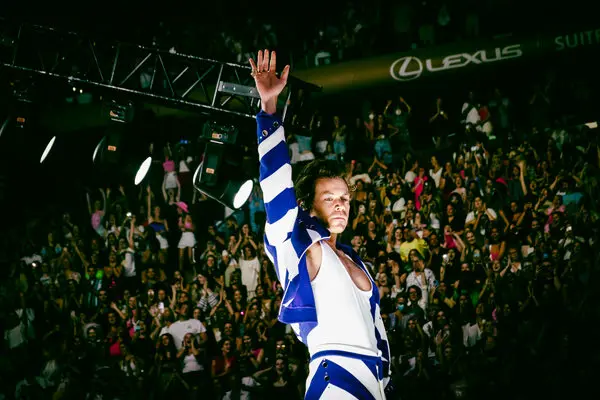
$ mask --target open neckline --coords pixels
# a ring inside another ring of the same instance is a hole
[[[352,278],[351,274],[347,269],[343,262],[339,257],[336,251],[327,243],[325,245],[338,257],[339,261],[344,269],[347,276],[350,280],[352,284],[358,291],[362,293],[366,293],[370,294],[373,290],[373,283],[370,278],[367,272],[361,266],[357,265],[351,257],[346,253],[342,250],[340,250],[355,266],[360,269],[362,273],[364,273],[370,285],[369,289],[365,290],[358,287]]]

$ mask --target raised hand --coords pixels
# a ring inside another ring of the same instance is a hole
[[[275,51],[269,53],[269,49],[264,51],[260,50],[257,55],[257,59],[256,64],[253,59],[248,59],[252,68],[252,75],[255,79],[256,87],[260,95],[262,108],[266,113],[274,113],[278,95],[282,92],[287,82],[290,68],[287,64],[278,79],[276,75],[276,55]]]

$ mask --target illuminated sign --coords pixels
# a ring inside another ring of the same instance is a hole
[[[555,37],[554,42],[555,46],[555,50],[560,51],[564,50],[567,48],[575,48],[583,46],[600,44],[600,27],[599,29],[583,31],[573,33],[559,36]]]
[[[470,64],[482,64],[517,58],[523,55],[520,44],[516,44],[500,48],[496,48],[492,53],[485,50],[480,50],[474,53],[464,53],[454,54],[446,56],[440,61],[433,59],[427,59],[423,60],[414,56],[407,56],[396,60],[390,67],[390,74],[393,79],[400,81],[409,81],[417,79],[426,71],[433,73],[452,69],[463,68]]]

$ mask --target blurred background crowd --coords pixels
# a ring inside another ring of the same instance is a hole
[[[368,266],[378,286],[392,354],[392,377],[400,398],[546,398],[572,394],[593,384],[593,371],[600,361],[593,337],[594,322],[598,320],[598,252],[600,153],[597,124],[577,119],[577,111],[596,108],[592,84],[563,82],[561,74],[541,74],[543,78],[511,84],[521,89],[505,93],[494,76],[442,96],[440,87],[430,87],[418,97],[392,89],[331,107],[321,103],[300,112],[293,104],[285,127],[295,173],[310,160],[323,157],[343,163],[353,194],[349,225],[341,240],[352,245]],[[263,248],[264,206],[258,184],[243,209],[224,212],[193,188],[191,175],[201,160],[183,140],[161,142],[163,158],[157,163],[151,179],[138,186],[131,184],[70,188],[71,200],[48,206],[26,219],[4,239],[10,250],[0,283],[0,329],[3,339],[0,360],[0,398],[52,399],[224,399],[303,398],[309,355],[290,329],[276,320],[283,292]],[[314,37],[309,29],[290,49],[304,55],[322,50],[321,43],[336,47],[340,59],[365,56],[378,36],[381,18],[392,18],[377,4],[369,9],[350,3],[341,5],[338,24],[317,26]],[[416,42],[464,39],[462,28],[447,34],[438,32],[452,21],[474,34],[495,34],[487,9],[497,2],[468,2],[461,11],[441,2],[401,2],[399,16],[411,15],[402,6],[421,17],[410,20],[411,29],[395,24],[398,35],[405,34],[407,50]],[[211,33],[225,42],[214,42],[215,54],[244,61],[240,54],[262,47],[287,45],[283,29],[265,22],[256,38],[226,30]],[[189,44],[179,38],[161,46],[193,46],[196,37],[191,34]],[[254,23],[236,29],[256,33]]]
[[[257,7],[255,3],[245,0],[236,0],[229,3],[216,2],[203,5],[201,12],[189,15],[171,16],[161,13],[159,17],[149,17],[132,24],[130,17],[123,13],[115,13],[110,24],[90,24],[88,17],[57,16],[33,17],[36,22],[47,22],[79,32],[99,32],[103,38],[112,38],[148,46],[156,46],[186,54],[213,57],[218,60],[244,62],[258,49],[281,47],[279,54],[295,69],[310,67],[331,63],[458,42],[509,35],[522,36],[563,29],[567,30],[594,22],[594,14],[585,12],[588,3],[583,0],[575,0],[566,5],[535,0],[524,2],[512,0],[464,0],[458,1],[436,0],[377,0],[368,2],[353,0],[332,0],[325,6],[317,1],[309,1],[296,5],[292,12],[286,7]]]

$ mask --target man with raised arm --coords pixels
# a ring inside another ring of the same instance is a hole
[[[378,289],[358,255],[350,247],[337,242],[337,238],[347,226],[351,193],[336,161],[316,160],[305,166],[294,185],[292,178],[292,170],[282,122],[276,114],[277,98],[284,88],[289,74],[289,65],[284,68],[279,79],[276,74],[276,53],[267,50],[258,52],[256,62],[250,58],[252,72],[261,100],[262,109],[257,116],[258,149],[260,162],[260,180],[267,216],[264,241],[267,254],[273,262],[284,291],[279,317],[280,321],[291,325],[298,337],[308,348],[311,358],[305,399],[361,399],[385,399],[386,386],[389,381],[390,355],[388,342],[380,312]]]

